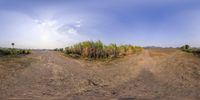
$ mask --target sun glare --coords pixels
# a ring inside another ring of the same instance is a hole
[[[34,21],[37,23],[37,30],[39,34],[40,38],[42,41],[42,42],[46,42],[50,41],[50,39],[51,37],[49,36],[52,36],[57,33],[56,30],[55,21],[45,20],[43,21],[37,20]]]
[[[48,41],[48,36],[44,36],[46,35],[42,36],[41,35],[41,40],[45,42],[46,41]]]

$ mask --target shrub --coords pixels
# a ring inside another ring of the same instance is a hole
[[[25,54],[30,54],[31,52],[31,50],[15,49],[13,48],[1,48],[0,51],[0,55],[12,55]]]
[[[185,45],[181,47],[181,49],[186,50],[190,48],[190,46],[189,45]]]
[[[200,49],[198,48],[190,48],[190,46],[189,45],[185,45],[181,47],[181,50],[186,52],[195,54],[196,55],[200,56]]]
[[[25,50],[25,54],[31,54],[31,50]]]
[[[54,50],[54,51],[58,51],[63,52],[65,50],[62,48],[57,48],[55,49]]]

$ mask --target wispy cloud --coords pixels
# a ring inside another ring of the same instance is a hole
[[[1,31],[0,35],[2,39],[0,40],[5,41],[7,42],[5,43],[1,43],[1,45],[5,46],[9,46],[11,42],[17,42],[16,45],[20,47],[35,48],[48,48],[65,47],[65,46],[73,44],[73,43],[85,40],[88,37],[82,35],[79,29],[81,26],[81,22],[80,20],[76,20],[72,23],[64,22],[59,22],[55,20],[48,20],[34,19],[22,13],[16,12],[5,12],[7,13],[2,12],[4,16],[0,16],[3,18],[0,19],[7,19],[0,22],[4,23],[4,27],[0,27]],[[10,16],[9,18],[7,17],[6,16]]]

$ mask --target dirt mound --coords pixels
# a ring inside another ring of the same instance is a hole
[[[54,99],[72,99],[94,99],[129,100],[200,100],[200,58],[195,57],[191,54],[185,53],[179,50],[175,49],[145,49],[142,53],[128,56],[121,58],[115,60],[110,62],[92,61],[78,60],[66,57],[62,54],[57,52],[47,51],[36,51],[32,54],[24,57],[16,58],[0,58],[0,97],[4,98],[17,99],[41,99],[45,100]]]

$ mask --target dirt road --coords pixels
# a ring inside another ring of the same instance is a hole
[[[66,57],[61,53],[50,51],[34,51],[33,54],[24,57],[14,58],[0,58],[0,98],[18,99],[56,100],[72,99],[73,100],[89,100],[93,99],[112,100],[178,100],[200,100],[200,59],[190,54],[174,49],[148,49],[139,54],[131,55],[108,62],[94,61],[87,61],[78,59],[74,59]]]

